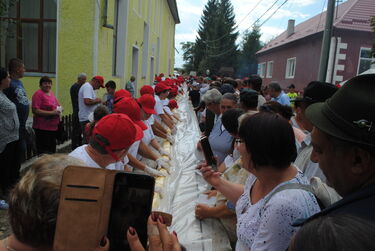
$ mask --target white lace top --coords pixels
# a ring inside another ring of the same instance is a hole
[[[293,233],[297,230],[290,225],[297,219],[302,218],[306,218],[320,211],[318,204],[313,194],[299,189],[290,189],[281,191],[273,195],[265,206],[263,200],[273,192],[272,190],[266,197],[251,205],[250,198],[250,192],[253,185],[256,180],[256,176],[250,175],[247,180],[245,185],[244,192],[236,203],[237,225],[237,234],[238,238],[236,250],[249,250],[256,251],[260,250],[275,251],[286,250]],[[273,190],[282,185],[288,183],[295,183],[308,184],[307,179],[299,172],[294,178],[286,182],[280,184]]]

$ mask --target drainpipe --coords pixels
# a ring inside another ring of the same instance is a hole
[[[108,0],[104,0],[104,8],[103,23],[103,27],[111,29],[114,29],[114,26],[107,23],[108,16],[107,12],[108,14]]]

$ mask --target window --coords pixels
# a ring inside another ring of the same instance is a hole
[[[268,61],[267,64],[267,69],[266,78],[272,78],[273,70],[273,61]]]
[[[5,58],[1,58],[2,62],[8,62],[11,58],[16,57],[22,59],[28,72],[34,72],[55,73],[56,69],[56,27],[57,5],[57,1],[53,0],[20,0],[12,6],[11,6],[7,14],[1,18],[1,23],[7,26],[8,33],[2,46],[5,51]]]
[[[358,65],[358,74],[360,74],[367,70],[371,68],[371,63],[375,61],[375,55],[372,55],[372,51],[371,48],[360,48],[359,60]]]
[[[286,73],[285,78],[290,79],[294,78],[295,74],[296,62],[296,58],[294,57],[295,58],[291,58],[287,59],[286,69]]]
[[[264,78],[265,74],[266,63],[261,63],[259,64],[258,65],[258,75],[262,78]]]

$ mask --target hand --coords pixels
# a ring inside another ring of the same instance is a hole
[[[93,251],[108,251],[109,249],[109,240],[105,235],[100,242],[99,246],[94,249]]]
[[[148,234],[149,246],[148,250],[153,251],[181,251],[181,247],[178,240],[176,232],[170,233],[169,232],[165,224],[164,225],[164,220],[162,216],[157,217],[155,214],[151,214],[151,215],[148,219],[148,231],[147,229]],[[129,243],[131,251],[146,251],[139,240],[136,230],[132,227],[129,227],[127,234],[127,239]]]
[[[203,219],[212,217],[211,212],[211,207],[207,206],[209,205],[201,204],[197,204],[195,208],[195,215],[198,219],[202,220]]]
[[[161,172],[150,167],[146,166],[144,170],[145,172],[151,176],[156,177],[162,176],[165,177],[165,175]]]
[[[169,173],[170,169],[170,165],[167,161],[162,158],[164,157],[160,157],[157,159],[156,160],[158,166],[157,169],[160,170],[162,168],[166,169]]]
[[[100,98],[96,98],[95,101],[95,103],[100,103],[98,104],[102,103],[102,100]]]
[[[216,172],[209,166],[206,165],[208,164],[202,164],[200,165],[196,168],[200,170],[202,174],[204,179],[211,185],[215,187],[219,186],[221,182],[221,174],[220,172]]]
[[[175,142],[174,138],[170,135],[167,135],[167,140],[173,145]]]
[[[54,115],[59,116],[61,112],[60,111],[56,109],[56,110],[53,111]]]
[[[162,155],[167,156],[170,160],[171,158],[168,152],[161,147],[161,148],[158,149],[159,153]]]
[[[207,196],[209,200],[212,196],[213,197],[217,195],[217,190],[212,190],[202,193],[206,195],[207,195]]]
[[[177,130],[175,126],[171,131],[171,135],[175,135],[177,132]]]

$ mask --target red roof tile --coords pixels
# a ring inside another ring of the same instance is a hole
[[[337,7],[337,13],[335,9],[335,17],[333,25],[337,28],[372,32],[372,28],[370,25],[370,18],[375,15],[375,0],[348,0]],[[262,49],[257,52],[257,54],[303,38],[323,31],[326,19],[326,11],[325,11],[295,26],[294,32],[291,36],[287,37],[287,32],[285,31],[265,45]]]

